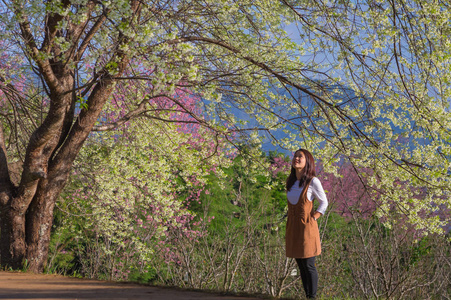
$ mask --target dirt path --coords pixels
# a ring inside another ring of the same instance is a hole
[[[0,272],[0,299],[103,299],[139,299],[162,300],[193,300],[197,299],[204,300],[260,300],[264,298],[239,297],[235,296],[226,296],[218,294],[203,292],[180,290],[182,289],[154,287],[134,284],[99,281],[66,277],[55,275],[41,275],[24,273],[6,272]]]

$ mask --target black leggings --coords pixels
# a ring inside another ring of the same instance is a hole
[[[315,265],[315,257],[311,257],[309,258],[296,258],[296,261],[300,270],[301,277],[303,285],[307,298],[315,298],[316,296],[318,284],[318,274]]]

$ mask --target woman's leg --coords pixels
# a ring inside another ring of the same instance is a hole
[[[297,258],[296,257],[296,261],[298,265],[300,272],[302,282],[303,286],[306,296],[310,295],[310,289],[309,278],[307,273],[307,269],[305,265],[305,259]]]
[[[312,258],[296,259],[300,270],[301,276],[302,281],[307,298],[314,298],[316,297],[318,282],[318,275],[315,264],[315,257],[310,257]]]

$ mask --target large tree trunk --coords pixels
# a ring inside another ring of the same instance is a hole
[[[45,179],[40,182],[36,195],[30,205],[26,219],[26,241],[27,247],[26,258],[28,265],[28,270],[32,272],[39,272],[43,270],[46,264],[48,255],[51,232],[53,221],[53,214],[55,203],[61,190],[58,186],[49,185],[49,180]]]
[[[35,175],[39,178],[32,178],[28,184],[21,184],[18,189],[11,183],[7,189],[3,184],[3,192],[0,217],[1,217],[0,253],[1,259],[0,263],[4,267],[20,268],[25,265],[29,266],[31,271],[39,272],[43,270],[47,258],[48,246],[50,238],[50,230],[52,225],[54,204],[64,185],[67,180],[69,171],[65,171],[64,181],[54,184],[54,177],[48,176],[46,173],[48,163],[43,163],[44,174]],[[27,169],[36,169],[32,163],[24,166]],[[43,160],[49,159],[43,153]],[[21,173],[26,174],[26,169]],[[22,182],[25,181],[22,177]]]
[[[27,253],[34,248],[29,246],[31,241],[35,242],[35,238],[30,236],[30,228],[33,233],[36,222],[27,223],[36,218],[41,220],[37,230],[39,236],[47,240],[48,245],[53,214],[54,199],[43,199],[47,197],[46,193],[47,187],[52,180],[49,176],[49,164],[52,160],[52,155],[60,143],[62,137],[65,133],[65,120],[72,117],[69,114],[72,101],[72,94],[58,94],[50,96],[54,103],[42,124],[31,136],[26,152],[20,182],[17,187],[10,182],[6,154],[4,160],[7,167],[2,170],[3,186],[3,191],[6,195],[1,204],[1,212],[2,224],[0,240],[1,246],[1,263],[3,267],[21,268],[25,263],[33,267],[33,271],[39,272],[43,271],[47,254],[40,256],[39,268],[35,268],[36,256],[29,257]],[[71,79],[68,75],[66,80],[62,79],[62,87],[68,89],[73,86]],[[39,209],[43,204],[47,209]],[[60,189],[54,194],[60,194]],[[9,182],[9,186],[4,184]]]
[[[28,270],[32,272],[42,272],[47,262],[54,212],[54,207],[59,196],[68,180],[73,160],[75,159],[75,155],[71,157],[66,155],[60,163],[51,163],[49,169],[48,176],[40,181],[37,192],[30,205],[26,218],[26,240],[27,248],[26,257],[28,264]],[[78,140],[80,147],[87,135],[82,137],[82,140]],[[78,150],[74,149],[78,154]]]
[[[106,19],[105,15],[99,16],[94,26],[84,35],[80,33],[86,29],[89,18],[83,23],[71,24],[66,32],[60,30],[58,24],[65,16],[52,12],[47,15],[41,47],[33,34],[27,15],[22,10],[23,6],[14,6],[14,13],[21,16],[19,23],[21,34],[30,59],[34,61],[45,84],[50,103],[46,117],[31,136],[26,149],[20,183],[12,183],[9,175],[5,140],[0,121],[0,216],[1,220],[0,251],[1,266],[19,268],[26,262],[30,271],[43,272],[47,260],[53,217],[54,206],[68,179],[72,165],[80,150],[96,122],[114,87],[114,81],[107,68],[97,72],[89,90],[86,106],[82,108],[75,120],[74,112],[78,94],[74,71],[72,63],[77,64],[85,51],[93,36]],[[123,74],[129,59],[119,45],[126,44],[127,39],[120,31],[117,35],[117,44],[111,58],[117,65],[117,75]],[[83,36],[84,42],[74,42],[72,47],[63,54],[59,44],[55,42],[56,37],[64,38],[68,41],[76,41]],[[137,13],[140,7],[140,1],[132,1],[132,8]],[[66,8],[71,6],[71,1],[62,1],[62,5]],[[94,9],[95,3],[90,1],[87,9]],[[5,89],[4,93],[9,93],[11,89]],[[51,53],[51,58],[47,57]]]
[[[1,218],[2,224],[0,240],[1,246],[1,263],[3,267],[21,268],[25,262],[29,271],[38,273],[43,271],[47,262],[53,217],[53,212],[56,201],[68,180],[72,165],[84,142],[87,138],[113,88],[113,80],[106,79],[94,88],[88,100],[89,110],[84,109],[67,133],[63,133],[65,137],[60,147],[56,147],[56,141],[60,140],[61,131],[54,135],[47,144],[53,155],[45,154],[49,151],[43,151],[42,158],[38,162],[42,163],[38,169],[44,171],[31,173],[32,177],[25,186],[23,178],[28,169],[37,169],[25,163],[20,188],[17,193],[23,198],[11,197],[14,186],[10,185],[11,189],[5,189],[5,193],[0,192],[1,200]],[[57,153],[51,149],[59,149]]]
[[[26,266],[29,271],[38,273],[43,271],[47,262],[53,217],[53,210],[56,202],[68,178],[68,171],[58,179],[53,176],[47,179],[41,179],[38,185],[35,195],[26,212],[20,211],[11,206],[4,206],[1,212],[1,234],[0,238],[1,264],[4,267],[10,267],[17,269]],[[12,199],[8,203],[16,203],[21,201]]]

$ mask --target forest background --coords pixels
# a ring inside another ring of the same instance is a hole
[[[450,298],[450,159],[451,155],[449,114],[451,41],[450,10],[447,2],[397,1],[165,1],[86,0],[8,1],[0,3],[0,255],[2,267],[40,272],[49,271],[93,278],[136,281],[233,292],[261,293],[279,297],[299,297],[302,293],[293,261],[285,258],[283,245],[286,204],[284,184],[290,162],[286,154],[304,146],[318,158],[318,174],[328,194],[330,208],[320,223],[324,254],[318,260],[323,298]],[[283,152],[268,151],[262,145],[269,142]]]

